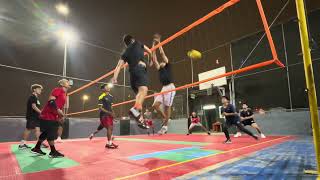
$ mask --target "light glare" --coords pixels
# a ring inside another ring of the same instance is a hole
[[[87,101],[89,98],[89,96],[87,95],[83,95],[82,97],[83,101]]]
[[[63,29],[57,32],[57,36],[62,40],[66,42],[75,41],[77,40],[77,36],[76,33],[73,32],[73,31],[65,29]]]
[[[211,104],[203,106],[203,109],[206,110],[216,109],[216,106],[214,104]]]
[[[108,82],[107,87],[111,89],[112,88],[115,86],[111,83],[109,83]]]
[[[57,11],[61,14],[65,16],[67,16],[69,13],[69,9],[67,5],[61,3],[59,4],[58,4],[55,6]]]

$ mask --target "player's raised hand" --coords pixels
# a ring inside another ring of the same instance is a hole
[[[113,84],[117,84],[117,78],[113,77],[111,80],[112,85]]]

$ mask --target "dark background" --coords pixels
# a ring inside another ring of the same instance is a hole
[[[223,0],[203,0],[199,1],[185,0],[172,0],[156,1],[138,0],[134,1],[126,0],[109,1],[103,0],[88,1],[84,0],[67,0],[71,13],[67,19],[68,25],[77,31],[81,40],[70,45],[68,51],[67,76],[92,80],[108,72],[114,68],[119,56],[116,52],[121,52],[123,48],[121,38],[123,34],[130,33],[147,45],[151,44],[152,36],[156,31],[166,38],[227,1]],[[191,82],[190,63],[186,56],[186,52],[192,48],[204,52],[202,59],[194,62],[194,79],[198,81],[197,74],[206,71],[226,65],[227,71],[231,71],[230,46],[232,46],[233,68],[237,69],[242,61],[246,57],[262,34],[263,27],[259,13],[254,0],[242,0],[242,1],[168,44],[164,47],[168,56],[173,63],[174,75],[177,86]],[[31,1],[3,0],[0,3],[0,64],[13,66],[56,74],[62,74],[63,59],[63,46],[53,33],[66,20],[56,12],[54,6],[61,1],[38,0]],[[295,1],[291,0],[272,28],[272,33],[280,60],[285,64],[285,57],[282,33],[284,31],[288,57],[289,70],[293,108],[306,108],[308,104],[304,91],[305,87],[303,67],[302,61],[299,33],[296,17]],[[279,69],[262,73],[258,72],[277,66],[273,66],[239,75],[236,79],[236,95],[237,101],[248,101],[252,106],[267,108],[279,107],[290,108],[289,102],[287,77],[285,69]],[[60,77],[51,76],[0,67],[1,96],[0,115],[5,116],[24,115],[26,100],[29,94],[30,85],[34,83],[43,84],[45,88],[41,100],[44,104],[52,88]],[[96,108],[96,99],[100,93],[97,84],[71,97],[71,112],[83,110],[81,96],[87,93],[90,97],[85,109]],[[310,31],[315,40],[319,45],[319,15],[320,1],[306,0],[309,15]],[[262,0],[269,25],[288,0]],[[244,66],[271,59],[271,53],[265,38]],[[129,88],[117,87],[112,91],[117,103],[135,97]],[[157,71],[149,70],[151,84],[150,89],[159,91],[160,87]],[[315,81],[319,83],[319,61],[314,61]],[[119,115],[125,114],[129,105],[116,108]],[[315,47],[312,53],[314,59],[319,58],[319,48]],[[74,89],[85,84],[84,81],[75,80]],[[123,84],[123,71],[119,77],[119,84]],[[82,116],[97,116],[97,113],[89,113]],[[106,48],[98,48],[89,44],[101,46]],[[215,59],[219,59],[220,64],[215,63]],[[126,85],[130,85],[127,76]],[[216,102],[217,98],[211,98]],[[253,75],[249,73],[258,73]],[[319,84],[317,88],[319,93]]]

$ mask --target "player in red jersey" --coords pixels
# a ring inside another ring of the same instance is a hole
[[[150,135],[150,131],[152,131],[153,135],[155,134],[155,129],[153,123],[152,116],[152,112],[149,111],[149,109],[146,109],[144,114],[144,118],[146,122],[146,124],[149,128],[147,133],[149,134],[147,135]]]
[[[200,117],[198,116],[197,116],[196,112],[192,112],[191,116],[190,117],[191,123],[188,130],[188,134],[186,135],[188,135],[192,134],[191,130],[196,126],[200,126],[205,132],[207,132],[208,135],[212,134],[204,127],[200,121]]]
[[[67,92],[67,91],[70,87],[69,81],[65,79],[63,79],[58,82],[59,87],[53,89],[49,97],[49,99],[45,106],[41,112],[40,117],[40,125],[41,135],[40,135],[36,145],[32,150],[31,148],[31,152],[40,155],[45,155],[47,154],[42,151],[41,151],[40,147],[43,141],[47,140],[50,146],[51,152],[49,153],[49,157],[54,158],[64,157],[64,155],[59,152],[55,149],[54,142],[55,138],[57,135],[57,131],[60,123],[64,121],[65,115],[62,110],[66,102]]]

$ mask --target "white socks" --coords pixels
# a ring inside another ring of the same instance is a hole
[[[24,145],[25,144],[25,140],[21,140],[21,143],[19,144]]]

